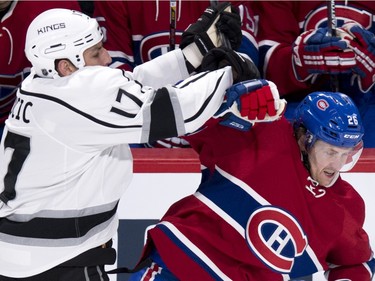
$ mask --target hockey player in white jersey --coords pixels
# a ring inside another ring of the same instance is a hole
[[[119,200],[132,179],[132,157],[128,143],[143,143],[162,138],[177,136],[199,129],[220,107],[227,89],[233,84],[233,76],[239,81],[244,77],[252,78],[256,73],[229,50],[223,51],[226,63],[230,65],[231,57],[235,66],[226,66],[217,70],[203,72],[190,76],[186,66],[186,60],[196,68],[204,54],[196,45],[196,39],[205,44],[210,37],[193,36],[188,54],[179,48],[138,67],[132,73],[106,67],[110,62],[110,57],[102,45],[102,33],[96,21],[78,12],[61,9],[53,9],[40,14],[30,25],[27,34],[25,52],[33,66],[31,74],[23,82],[17,93],[17,100],[7,121],[0,148],[0,280],[74,280],[109,280],[103,265],[114,263],[116,254],[110,246],[111,239],[116,233],[118,225],[116,210]],[[209,21],[200,26],[206,31],[215,27]],[[213,13],[212,20],[221,15]]]

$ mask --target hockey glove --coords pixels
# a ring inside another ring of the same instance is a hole
[[[180,47],[183,51],[184,55],[186,59],[189,72],[195,71],[200,66],[202,58],[207,52],[213,48],[225,45],[232,48],[238,48],[241,43],[242,36],[241,27],[241,19],[236,9],[230,4],[230,3],[224,2],[215,6],[211,6],[205,10],[201,17],[195,23],[191,25],[183,32]]]
[[[260,78],[260,74],[257,68],[253,62],[243,57],[236,52],[228,48],[222,47],[218,48],[215,48],[208,52],[204,57],[202,61],[201,70],[204,71],[211,71],[216,70],[225,66],[232,66],[233,79],[234,83],[252,79]]]
[[[242,33],[241,28],[242,22],[236,7],[231,6],[230,12],[226,11],[229,9],[227,9],[222,12],[220,17],[216,25],[219,36],[220,41],[223,46],[232,48],[233,50],[237,50],[241,46],[242,38]],[[229,40],[229,45],[228,43]]]
[[[214,117],[216,118],[221,117],[220,124],[243,131],[247,131],[257,122],[271,122],[279,119],[285,111],[286,103],[285,99],[280,99],[278,91],[276,86],[273,82],[261,79],[259,80],[254,79],[235,84],[226,91],[226,99]]]
[[[351,73],[351,69],[355,64],[355,56],[352,50],[348,49],[348,41],[340,37],[344,31],[338,28],[336,30],[338,37],[333,37],[329,36],[327,28],[320,28],[316,30],[310,30],[303,33],[294,41],[293,48],[292,63],[295,76],[299,81],[304,82],[311,78],[313,83],[318,74],[328,74]]]
[[[371,89],[375,82],[375,37],[373,33],[364,29],[364,28],[354,22],[350,22],[341,27],[346,31],[352,36],[352,40],[349,40],[349,47],[355,54],[356,62],[356,66],[353,67],[353,79],[357,79],[359,87],[362,92],[367,92]]]

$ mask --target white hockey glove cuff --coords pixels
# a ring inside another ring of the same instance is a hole
[[[236,48],[242,37],[241,28],[241,20],[236,10],[232,7],[230,3],[224,2],[215,7],[212,6],[206,9],[202,15],[197,21],[196,23],[192,24],[186,29],[182,35],[182,40],[180,46],[187,62],[188,68],[190,73],[199,67],[205,54],[212,49],[221,46],[231,47],[232,43]],[[220,26],[223,32],[220,31]]]

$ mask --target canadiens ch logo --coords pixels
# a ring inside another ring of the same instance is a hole
[[[327,101],[323,99],[319,99],[317,102],[317,106],[320,110],[325,111],[329,106],[329,105]]]
[[[279,208],[272,206],[265,206],[256,210],[250,217],[247,223],[246,232],[246,239],[249,246],[252,251],[262,262],[275,271],[282,274],[287,274],[291,272],[294,264],[294,259],[302,255],[304,252],[308,244],[307,238],[297,220],[287,212]]]
[[[140,58],[142,62],[142,63],[150,60],[168,52],[169,52],[169,32],[159,32],[148,36],[146,36],[142,39],[140,47]],[[181,39],[182,32],[176,32],[176,46],[177,48],[179,44]]]
[[[354,21],[362,25],[366,29],[371,29],[373,20],[372,14],[366,11],[345,5],[337,4],[335,8],[335,13],[337,20],[337,25],[342,26],[346,22],[350,21]],[[312,29],[318,29],[316,28],[327,26],[327,9],[326,5],[314,10],[312,13],[308,14],[304,23],[303,30],[304,31]]]

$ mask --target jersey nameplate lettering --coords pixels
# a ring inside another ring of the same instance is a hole
[[[23,121],[25,123],[29,123],[30,121],[31,120],[27,117],[28,115],[28,111],[29,107],[33,106],[32,102],[27,101],[27,102],[20,98],[18,98],[13,107],[11,111],[10,117],[19,120]]]

